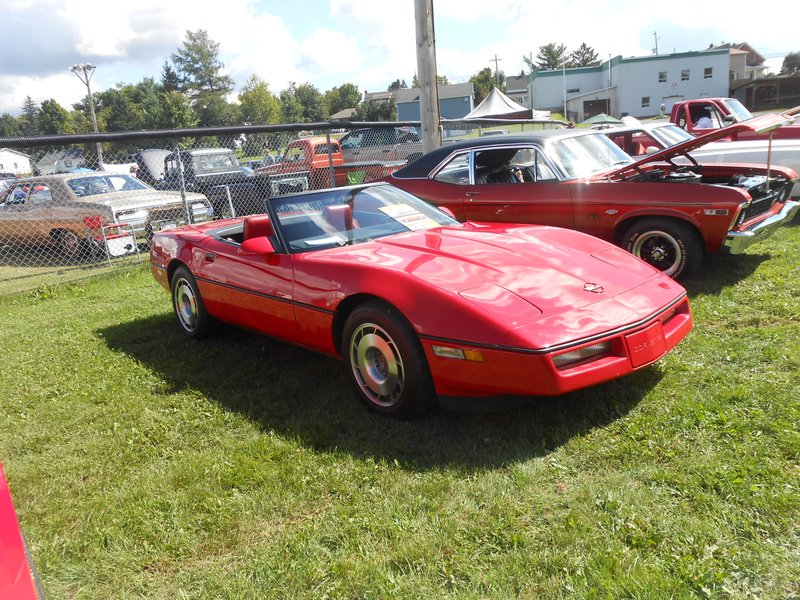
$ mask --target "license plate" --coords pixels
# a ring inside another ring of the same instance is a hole
[[[648,364],[658,359],[666,353],[666,345],[663,332],[662,324],[657,322],[643,330],[626,336],[625,339],[632,366],[635,368]]]

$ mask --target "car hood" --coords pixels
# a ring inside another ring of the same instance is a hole
[[[592,237],[572,231],[552,227],[468,224],[397,235],[365,244],[315,254],[313,260],[333,261],[363,267],[369,265],[398,272],[403,276],[416,279],[447,293],[456,294],[487,312],[507,320],[508,326],[521,325],[529,320],[556,315],[612,300],[615,304],[612,321],[617,324],[634,320],[653,313],[653,298],[634,290],[653,287],[653,280],[663,280],[665,288],[674,289],[674,298],[683,294],[683,288],[650,266],[617,247]]]
[[[105,205],[117,211],[128,209],[147,208],[157,206],[169,205],[182,202],[180,192],[176,192],[156,190],[132,190],[79,197],[79,202],[91,202]],[[207,202],[203,194],[186,192],[186,200],[191,203],[199,201]]]
[[[613,169],[605,170],[592,175],[592,180],[615,179],[622,179],[626,176],[634,173],[643,166],[652,163],[660,163],[667,162],[713,142],[727,138],[734,134],[745,131],[763,133],[791,123],[792,119],[787,116],[779,114],[765,114],[721,128],[654,153],[648,155],[638,160]]]

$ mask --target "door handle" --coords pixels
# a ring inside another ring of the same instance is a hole
[[[474,196],[477,196],[482,194],[482,192],[478,191],[469,191],[471,192],[466,192],[466,196],[470,198]]]

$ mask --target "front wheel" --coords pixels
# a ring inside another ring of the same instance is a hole
[[[620,246],[674,279],[680,279],[690,277],[695,273],[701,264],[703,252],[702,243],[698,235],[689,225],[664,219],[644,219],[631,226],[622,236]]]
[[[411,327],[394,308],[381,302],[373,301],[360,306],[349,315],[344,327],[342,350],[346,374],[360,400],[372,410],[398,418],[410,418],[420,415],[432,406],[435,395],[429,368],[420,343]]]
[[[213,324],[213,319],[206,310],[195,279],[186,267],[180,266],[174,273],[171,280],[171,292],[174,312],[178,323],[183,331],[188,335],[197,339],[201,339],[210,335]]]

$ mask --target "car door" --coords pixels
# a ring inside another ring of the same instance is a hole
[[[0,209],[0,238],[9,241],[19,243],[46,243],[51,241],[50,232],[52,228],[52,199],[49,187],[35,183],[25,183],[14,186],[10,191],[5,202]]]
[[[557,177],[557,172],[540,149],[532,146],[514,147],[510,153],[508,147],[489,148],[472,152],[471,181],[464,188],[463,214],[466,220],[539,224],[566,227],[573,227],[572,201],[569,189]],[[501,162],[509,167],[516,177],[507,177],[500,180],[496,177]],[[504,156],[502,161],[496,155]],[[510,160],[505,159],[510,154]]]
[[[193,258],[195,265],[194,271],[206,305],[210,313],[238,325],[282,340],[294,340],[296,336],[295,318],[292,300],[293,280],[291,255],[277,252],[270,255],[243,253],[240,244],[220,238],[208,237]]]

